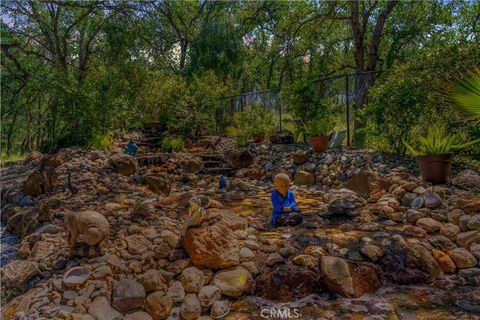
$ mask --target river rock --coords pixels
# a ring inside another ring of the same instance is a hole
[[[440,234],[445,236],[446,237],[451,240],[455,240],[457,236],[460,232],[460,228],[456,225],[449,223],[448,223],[444,225],[443,226],[440,231]]]
[[[203,287],[205,279],[204,274],[203,272],[195,267],[191,267],[187,268],[181,273],[180,280],[186,292],[191,293],[195,293],[199,292],[202,287]]]
[[[217,287],[212,285],[208,285],[203,287],[202,287],[198,295],[198,298],[202,307],[209,307],[213,305],[213,303],[221,299],[222,294],[220,288]]]
[[[442,205],[442,200],[439,195],[435,192],[426,191],[424,195],[425,203],[425,207],[428,208],[436,208]]]
[[[416,223],[417,226],[422,228],[429,233],[435,233],[440,231],[443,226],[443,224],[431,218],[420,218],[422,219],[418,219]]]
[[[165,173],[149,173],[151,174],[147,174],[142,177],[142,183],[146,185],[152,191],[158,194],[160,194],[164,196],[168,196],[170,194],[171,190],[171,180],[169,176]]]
[[[456,269],[456,266],[454,262],[447,254],[442,251],[437,249],[432,249],[432,254],[435,259],[444,273],[454,273]]]
[[[173,306],[173,301],[167,296],[162,292],[155,292],[149,295],[148,295],[145,301],[145,309],[150,316],[155,320],[162,320],[167,319]]]
[[[345,186],[346,188],[351,190],[355,192],[359,195],[366,199],[373,195],[373,196],[384,193],[391,186],[388,180],[369,169],[364,169],[350,179]]]
[[[85,268],[81,267],[74,267],[66,272],[63,277],[63,284],[68,288],[72,288],[81,286],[88,280],[90,276],[90,272]]]
[[[138,167],[138,163],[136,159],[136,158],[130,155],[122,154],[117,154],[113,156],[109,159],[109,161],[110,165],[119,173],[123,175],[129,176],[134,174],[137,171]]]
[[[237,169],[246,168],[253,164],[254,160],[255,159],[253,154],[249,151],[245,149],[237,151],[232,151],[226,154],[226,159],[230,164],[232,167]]]
[[[422,245],[418,244],[410,244],[407,248],[412,255],[417,258],[420,263],[419,268],[429,273],[432,278],[436,279],[443,276],[442,270],[436,260],[434,259],[429,250]]]
[[[113,307],[120,311],[127,311],[137,309],[142,307],[145,296],[145,290],[143,286],[135,280],[131,279],[122,279],[122,280],[115,282],[113,286],[112,303]]]
[[[467,169],[460,172],[457,175],[453,180],[452,178],[452,183],[456,186],[475,192],[480,192],[480,175],[475,172],[475,171]]]
[[[232,297],[237,297],[241,295],[244,291],[248,291],[253,285],[253,279],[250,273],[244,268],[240,266],[220,271],[215,274],[210,284],[217,287],[221,290],[224,295]]]
[[[374,265],[366,263],[360,263],[348,261],[337,257],[329,256],[322,256],[320,262],[320,271],[322,283],[331,291],[350,298],[356,298],[368,293],[376,291],[381,285],[380,279]]]
[[[311,185],[315,184],[315,175],[314,173],[310,173],[306,171],[300,171],[295,175],[295,179],[294,180],[296,185]]]
[[[128,252],[133,255],[140,255],[146,251],[151,247],[152,243],[147,239],[143,236],[139,234],[135,234],[128,236],[124,239],[127,243],[128,248]]]
[[[201,306],[199,301],[196,295],[194,294],[187,294],[181,306],[181,315],[183,319],[188,320],[193,320],[198,318],[201,314]]]
[[[229,313],[230,309],[230,302],[227,300],[220,300],[215,302],[212,306],[210,315],[215,319],[219,319],[222,318]]]
[[[457,206],[466,213],[469,214],[475,214],[480,213],[480,195],[477,196],[469,199],[461,199],[457,202]]]
[[[443,251],[445,251],[446,252],[456,248],[457,246],[450,240],[444,236],[442,235],[435,235],[430,238],[429,241],[434,247],[439,248]]]
[[[402,205],[406,207],[411,207],[412,202],[416,199],[417,195],[418,194],[412,193],[407,193],[402,197],[401,201]]]
[[[172,281],[169,288],[168,289],[167,295],[173,302],[178,303],[183,301],[185,297],[185,290],[181,282],[179,281]]]
[[[459,223],[459,218],[465,214],[462,210],[458,209],[453,209],[455,210],[450,211],[447,216],[448,218],[448,222],[453,224],[458,225]]]
[[[467,227],[468,225],[468,229],[473,230],[475,230],[480,231],[480,214],[475,214],[477,215],[473,215],[469,221]]]
[[[193,265],[200,268],[224,268],[240,264],[239,250],[237,238],[233,230],[228,227],[225,222],[219,222],[212,225],[198,228],[189,228],[186,233],[182,238],[184,247],[190,258]]]
[[[276,264],[281,263],[284,261],[283,257],[278,253],[272,253],[267,257],[266,262],[266,263],[268,266],[272,266]]]
[[[383,250],[379,247],[375,245],[370,244],[366,244],[360,249],[361,253],[368,257],[370,260],[375,261],[382,257],[383,255]]]
[[[480,232],[476,231],[469,231],[467,232],[463,232],[458,234],[456,238],[456,243],[460,246],[466,248],[467,248],[472,244],[476,242],[480,242]]]
[[[123,318],[122,314],[117,311],[110,306],[109,302],[106,297],[102,296],[98,296],[92,302],[88,309],[88,313],[93,316],[98,320],[122,320]]]
[[[459,275],[464,278],[468,284],[468,285],[480,287],[480,268],[476,267],[472,268],[463,269],[459,271]]]
[[[458,268],[461,269],[469,268],[473,267],[477,265],[477,261],[475,257],[469,252],[466,249],[462,248],[457,248],[447,252],[447,253],[452,259],[455,263]]]
[[[266,270],[257,278],[256,293],[258,295],[271,300],[283,302],[292,301],[303,298],[313,293],[317,292],[319,286],[317,273],[304,267],[293,265],[279,265],[271,271]]]

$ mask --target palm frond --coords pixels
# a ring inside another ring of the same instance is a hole
[[[457,81],[454,85],[452,91],[452,99],[458,108],[464,112],[470,114],[470,120],[480,121],[480,68],[476,68],[465,78]]]

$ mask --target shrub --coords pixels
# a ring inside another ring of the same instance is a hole
[[[183,151],[185,148],[185,144],[184,139],[180,137],[167,136],[162,139],[161,146],[161,147],[164,151],[171,152],[176,152]]]
[[[114,139],[111,135],[107,134],[94,134],[90,140],[89,139],[88,147],[95,149],[103,150],[107,150],[112,148],[114,145]]]
[[[275,126],[272,113],[266,110],[263,106],[256,104],[252,104],[250,107],[246,108],[243,112],[237,113],[233,116],[233,126],[227,127],[227,135],[237,140],[238,143],[245,144],[250,139],[257,135],[263,134],[266,135],[270,134],[273,130]]]

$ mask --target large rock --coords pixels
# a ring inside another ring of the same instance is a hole
[[[29,287],[29,281],[40,273],[39,266],[37,262],[30,261],[24,260],[14,260],[8,264],[0,269],[0,274],[2,281],[1,291],[2,293],[2,300],[8,302],[12,298],[17,295],[26,291]]]
[[[180,281],[181,281],[183,286],[187,292],[192,293],[198,293],[203,286],[205,281],[204,273],[200,270],[195,267],[191,267],[184,269],[180,277]]]
[[[232,167],[237,169],[250,167],[249,166],[254,163],[254,155],[249,151],[245,149],[237,151],[232,151],[226,154],[226,159],[230,164]]]
[[[437,261],[431,254],[423,245],[417,244],[413,244],[408,246],[408,250],[413,256],[417,258],[418,263],[418,267],[423,271],[428,272],[432,279],[436,279],[444,275],[441,268]]]
[[[136,281],[132,279],[123,279],[113,284],[112,305],[118,310],[123,311],[127,311],[137,309],[142,307],[145,296],[145,290],[143,286]]]
[[[232,297],[238,297],[242,295],[244,291],[247,291],[253,288],[253,279],[249,271],[244,268],[240,266],[220,271],[215,274],[210,284],[217,287],[221,290],[224,295]]]
[[[192,158],[185,158],[180,160],[179,162],[181,166],[184,173],[193,173],[195,174],[199,172],[203,169],[204,165],[202,158],[198,157],[194,157]]]
[[[169,176],[167,174],[163,173],[151,173],[144,176],[143,175],[142,182],[143,184],[147,185],[150,190],[158,194],[165,195],[163,196],[167,196],[170,194],[171,190],[171,180]]]
[[[291,144],[295,143],[295,139],[293,133],[289,132],[291,131],[283,130],[285,131],[278,132],[271,135],[270,136],[270,142],[273,144]]]
[[[452,183],[456,186],[472,191],[476,192],[480,192],[480,175],[475,172],[475,171],[467,169],[460,172],[457,175],[452,181]]]
[[[297,150],[299,151],[292,152],[290,155],[290,156],[295,164],[297,165],[301,165],[307,162],[309,158],[308,159],[308,155],[307,151],[301,150]]]
[[[359,195],[365,198],[369,198],[371,196],[375,196],[384,193],[390,187],[390,183],[388,180],[381,176],[368,169],[364,169],[357,174],[352,177],[347,183],[345,187],[356,192]]]
[[[424,195],[424,200],[425,200],[424,204],[426,208],[432,208],[430,209],[436,208],[442,205],[442,200],[440,196],[435,192],[426,191]]]
[[[235,224],[234,220],[230,223],[226,220],[221,220],[211,225],[204,225],[208,223],[208,217],[203,226],[188,229],[182,239],[183,245],[190,258],[193,265],[200,268],[224,268],[237,265],[240,263],[238,240],[232,228]]]
[[[167,286],[167,282],[160,271],[155,269],[150,269],[145,272],[141,278],[141,282],[144,288],[147,293],[154,291],[161,291],[166,292],[168,288]]]
[[[444,273],[454,273],[456,269],[456,266],[454,262],[447,254],[442,251],[437,249],[433,249],[432,252],[433,257],[434,257]]]
[[[192,320],[197,319],[200,317],[201,313],[201,306],[199,301],[196,295],[194,294],[187,294],[182,304],[180,309],[180,313],[183,319],[188,320]]]
[[[303,267],[292,265],[279,265],[271,271],[267,271],[259,276],[256,280],[256,294],[263,297],[271,300],[285,302],[300,299],[316,292],[320,286],[318,282],[319,278],[316,272]]]
[[[419,227],[423,228],[428,233],[435,233],[440,231],[443,226],[443,224],[431,218],[421,218],[416,221],[416,225]]]
[[[155,320],[162,320],[167,319],[173,306],[173,302],[164,292],[158,291],[147,296],[145,303],[145,311]]]
[[[121,154],[117,154],[113,156],[109,159],[109,161],[110,165],[119,173],[123,175],[129,176],[133,174],[137,171],[138,167],[138,162],[135,157],[131,156],[132,155]]]
[[[477,265],[477,259],[469,252],[466,249],[462,248],[457,248],[447,252],[447,253],[454,261],[456,265],[459,269],[469,268],[473,267]]]
[[[52,167],[47,167],[42,170],[31,173],[28,177],[24,183],[22,187],[22,193],[26,195],[36,196],[42,194],[48,193],[54,191],[56,186],[57,178],[56,170]]]
[[[466,232],[463,232],[458,234],[456,238],[456,243],[460,246],[466,248],[467,248],[474,243],[480,243],[480,232],[476,231],[470,231]]]
[[[220,288],[217,287],[212,285],[208,285],[203,287],[202,287],[198,295],[198,298],[202,307],[209,307],[213,305],[213,303],[221,299],[222,295]]]
[[[349,261],[337,257],[329,256],[322,256],[320,262],[320,271],[322,283],[331,291],[350,298],[356,298],[368,293],[373,292],[380,288],[381,284],[376,268],[372,264]]]
[[[315,174],[304,171],[300,171],[295,175],[295,179],[294,180],[296,185],[311,185],[315,184]]]
[[[93,316],[94,316],[96,320],[122,320],[123,318],[122,314],[117,311],[111,307],[108,300],[103,296],[98,296],[91,304],[88,309],[88,313]]]
[[[27,235],[32,233],[36,230],[39,225],[37,218],[39,213],[34,209],[24,208],[8,219],[7,226],[8,230],[12,231],[19,236],[23,238]]]

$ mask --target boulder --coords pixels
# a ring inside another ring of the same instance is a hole
[[[385,178],[375,173],[369,169],[364,169],[350,179],[345,186],[346,188],[351,190],[355,192],[359,195],[366,199],[372,196],[384,193],[390,186],[390,182]]]
[[[466,249],[462,248],[457,248],[447,252],[447,253],[452,259],[455,263],[458,268],[460,269],[469,268],[473,267],[477,265],[477,259],[469,252]]]
[[[41,160],[43,156],[39,151],[33,151],[26,156],[24,160],[24,165],[26,165],[33,161],[37,160]]]
[[[299,151],[292,152],[290,155],[293,161],[296,165],[300,165],[305,164],[308,160],[309,159],[307,151],[301,150],[297,150]]]
[[[254,284],[253,279],[249,271],[244,268],[240,266],[235,267],[220,271],[215,274],[210,284],[217,287],[221,290],[224,295],[232,297],[238,297],[242,295],[244,291],[248,291],[252,288]]]
[[[198,293],[203,286],[205,281],[204,273],[200,270],[195,267],[191,267],[187,268],[181,273],[180,280],[186,292],[193,293]]]
[[[423,228],[428,233],[435,233],[440,231],[443,226],[443,224],[431,218],[421,218],[416,221],[416,225],[419,227]]]
[[[253,164],[255,158],[253,154],[249,151],[246,149],[242,149],[244,150],[234,151],[228,152],[226,155],[226,159],[230,164],[232,167],[237,169],[246,168]]]
[[[187,294],[182,304],[180,309],[180,313],[183,319],[188,320],[192,320],[197,319],[200,317],[201,313],[201,306],[199,301],[196,295],[194,294]]]
[[[467,169],[460,172],[457,175],[452,181],[453,185],[475,192],[479,193],[480,191],[480,175],[475,172],[475,171]]]
[[[296,185],[314,185],[315,183],[315,174],[304,171],[300,171],[295,175],[295,179],[294,180]]]
[[[189,228],[182,238],[183,245],[190,258],[193,265],[200,268],[224,268],[240,264],[239,250],[237,237],[232,229],[231,230],[223,220],[212,225],[195,228]]]
[[[2,295],[2,300],[8,302],[12,298],[17,295],[22,293],[29,288],[29,281],[40,273],[39,266],[37,262],[30,261],[26,260],[14,260],[8,264],[0,269],[0,274],[2,281],[1,291]]]
[[[142,177],[142,182],[145,186],[146,184],[150,190],[158,194],[165,195],[163,196],[167,196],[170,194],[171,190],[171,180],[167,173],[152,173],[148,174],[147,174]]]
[[[202,170],[204,166],[203,159],[199,157],[195,157],[191,158],[185,158],[180,160],[179,163],[184,173],[194,173],[194,174],[198,173]]]
[[[142,307],[145,296],[145,290],[143,286],[135,280],[131,279],[122,279],[122,280],[115,282],[113,286],[112,300],[112,304],[114,308],[120,311],[127,311],[137,309]]]
[[[40,171],[35,171],[29,175],[23,184],[22,189],[22,193],[26,195],[36,196],[54,191],[56,186],[57,178],[56,170],[51,167],[47,167]]]
[[[167,296],[166,296],[164,292],[157,291],[147,296],[145,303],[145,311],[155,320],[162,320],[167,319],[173,306],[173,301]]]
[[[319,286],[318,282],[319,278],[316,272],[300,266],[292,265],[280,265],[271,270],[273,271],[265,270],[256,280],[256,294],[267,299],[283,302],[292,301],[303,298],[318,291]]]
[[[111,307],[109,302],[106,297],[102,296],[97,296],[93,301],[88,308],[88,313],[93,316],[94,316],[96,320],[122,320],[123,318],[122,314],[117,311]]]
[[[203,287],[202,287],[198,295],[198,298],[202,307],[209,307],[213,305],[213,303],[221,299],[222,295],[220,288],[217,287],[212,285],[208,285]]]
[[[380,288],[381,284],[380,279],[375,266],[369,263],[355,262],[332,256],[323,256],[320,260],[320,268],[321,282],[325,285],[327,289],[335,293],[337,293],[345,297],[356,298],[368,293],[373,292]]]
[[[283,131],[272,134],[269,139],[272,144],[291,144],[295,143],[295,139],[293,133],[289,131],[285,130],[283,130]]]
[[[112,156],[109,160],[110,165],[119,173],[123,175],[129,176],[133,174],[137,171],[138,167],[138,162],[135,157],[131,156],[132,155],[121,154],[117,154]]]

